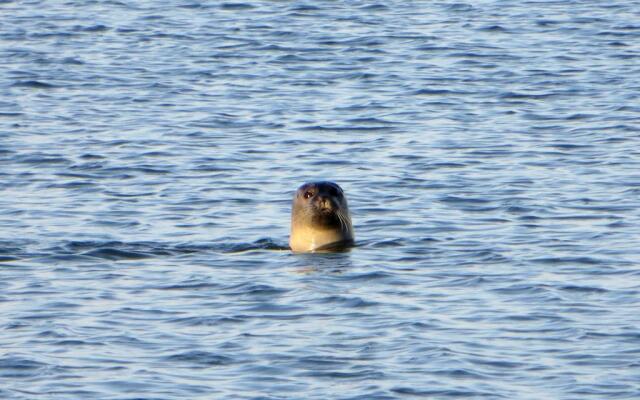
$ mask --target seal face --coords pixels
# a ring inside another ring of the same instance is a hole
[[[304,184],[298,188],[294,196],[292,205],[290,247],[295,252],[309,252],[339,250],[351,246],[354,241],[353,229],[346,198],[341,187],[334,182],[313,182]]]

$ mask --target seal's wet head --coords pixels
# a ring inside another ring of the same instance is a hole
[[[320,247],[335,243],[353,242],[353,230],[347,202],[341,187],[333,182],[322,181],[318,182],[306,183],[299,187],[293,199],[292,212],[290,245],[294,251],[314,251]]]

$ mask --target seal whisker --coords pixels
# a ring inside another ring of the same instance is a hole
[[[349,228],[349,224],[347,218],[340,209],[339,212],[337,214],[340,221],[341,227],[343,231],[351,230]]]
[[[342,214],[341,214],[340,210],[337,210],[335,214],[342,230],[344,230],[344,226],[345,226]]]
[[[351,229],[351,219],[348,213],[348,211],[344,210],[340,210],[340,214],[345,224],[345,227],[349,229]]]

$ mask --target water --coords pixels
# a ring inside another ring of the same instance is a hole
[[[414,398],[553,399],[636,399],[640,397],[640,83],[640,5],[639,1],[411,2],[258,1],[201,3],[193,1],[2,1],[0,10],[0,397],[8,399],[410,399]],[[359,246],[345,254],[295,255],[287,251],[290,198],[304,180],[335,180],[347,191]]]

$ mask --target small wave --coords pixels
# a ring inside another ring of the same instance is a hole
[[[32,259],[68,261],[86,261],[95,258],[114,261],[145,259],[150,258],[179,256],[198,253],[243,253],[253,251],[288,251],[289,247],[272,239],[264,238],[251,243],[179,243],[175,244],[162,242],[138,242],[106,241],[69,241],[42,249],[37,249],[37,243],[29,242],[18,242],[14,243],[9,241],[0,242],[0,262],[8,262]]]
[[[379,248],[396,247],[404,246],[406,245],[406,241],[402,239],[396,239],[398,238],[394,239],[388,239],[375,242],[370,245],[371,246],[375,248]]]
[[[14,355],[8,355],[0,358],[0,369],[13,369],[24,370],[41,368],[47,366],[47,364],[43,363],[30,359]]]
[[[390,273],[379,271],[371,271],[373,272],[358,273],[354,273],[345,275],[341,278],[346,281],[359,282],[373,281],[377,280],[394,278],[394,275]]]
[[[177,284],[166,286],[158,288],[164,290],[190,290],[188,291],[207,289],[212,289],[219,288],[219,284],[207,282],[197,282],[195,283],[185,283]]]
[[[491,291],[498,293],[509,295],[518,295],[525,294],[529,295],[538,294],[544,294],[548,292],[548,290],[546,287],[542,287],[538,285],[532,284],[515,284],[505,287],[491,289]]]
[[[546,99],[555,96],[559,95],[559,93],[544,93],[538,94],[530,93],[510,92],[506,92],[499,95],[499,98],[506,100],[514,99],[518,99],[518,100],[522,99],[539,100]]]
[[[464,197],[449,195],[440,198],[439,201],[444,203],[457,204],[477,204],[481,205],[490,203],[492,200],[480,198]]]
[[[328,371],[316,370],[299,373],[300,376],[317,377],[333,379],[363,380],[368,379],[373,381],[385,378],[385,373],[372,369],[364,369],[359,371]]]
[[[44,370],[51,367],[49,364],[42,363],[29,358],[17,355],[6,355],[0,358],[0,377],[5,378],[21,378],[32,377],[37,371]]]
[[[97,33],[109,31],[110,29],[108,26],[100,24],[96,24],[98,25],[82,26],[75,26],[73,29],[78,32],[82,32]]]
[[[409,387],[396,387],[391,389],[392,392],[403,395],[415,396],[433,398],[469,398],[484,397],[488,395],[494,397],[496,393],[483,393],[475,391],[456,390],[454,389],[448,390],[424,389],[420,389]]]
[[[544,257],[531,260],[535,263],[546,264],[575,264],[594,265],[598,265],[603,264],[603,261],[599,259],[591,257]]]
[[[417,90],[412,93],[413,95],[422,96],[436,96],[445,95],[460,94],[459,92],[455,92],[451,90],[443,89],[421,89]]]
[[[395,122],[388,121],[383,119],[372,117],[361,117],[357,118],[350,118],[345,121],[350,123],[357,124],[368,124],[366,125],[373,124],[371,125],[378,124],[387,124],[385,125],[395,124]]]
[[[583,293],[596,293],[600,294],[609,292],[607,291],[609,290],[603,288],[586,286],[570,285],[565,285],[558,288],[564,291]]]
[[[64,157],[57,154],[36,153],[18,156],[14,160],[19,163],[26,164],[36,165],[43,164],[61,164],[70,163],[71,161]]]
[[[448,4],[444,7],[448,10],[455,12],[467,12],[474,11],[475,9],[471,4],[459,2],[455,2],[457,3]]]
[[[386,5],[382,4],[377,3],[379,4],[373,4],[367,5],[360,7],[360,10],[371,11],[388,11],[389,9],[390,8]]]
[[[245,318],[233,316],[231,317],[205,316],[200,316],[196,317],[192,317],[178,318],[168,321],[174,323],[185,326],[209,326],[218,327],[224,324],[236,324],[245,322],[247,320]]]
[[[308,131],[324,131],[347,132],[372,132],[377,131],[388,130],[391,128],[388,126],[339,126],[317,125],[302,127],[301,130]]]
[[[300,312],[304,312],[306,310],[304,307],[295,305],[287,305],[277,304],[269,302],[262,303],[246,307],[244,310],[253,313],[259,313],[261,318],[267,316],[262,313],[267,313],[276,318],[291,318],[295,316],[288,314],[296,311]],[[303,316],[299,315],[295,317],[301,317]]]
[[[243,283],[243,284],[232,286],[224,289],[224,294],[232,296],[266,296],[270,297],[283,294],[290,291],[287,289],[279,288],[272,286],[263,284],[247,283]]]
[[[278,243],[271,239],[267,238],[263,238],[251,243],[232,244],[226,245],[222,245],[219,249],[227,253],[239,253],[257,250],[269,250],[280,251],[289,250],[290,248],[282,244]]]
[[[490,33],[499,32],[505,33],[509,31],[501,25],[490,25],[488,26],[482,27],[478,29],[479,31],[486,32],[492,32]]]
[[[59,86],[45,82],[36,80],[29,80],[25,81],[17,81],[10,86],[15,87],[19,87],[39,89],[50,89],[59,87]]]
[[[321,8],[317,6],[308,4],[295,4],[296,5],[292,5],[289,11],[306,12],[304,11],[317,11],[321,10]]]
[[[466,379],[486,379],[489,377],[486,375],[474,372],[468,369],[456,368],[446,369],[432,371],[430,373],[438,376],[445,376],[457,379],[461,378]]]
[[[375,306],[379,304],[375,302],[365,300],[360,297],[333,296],[332,296],[331,296],[320,299],[320,303],[326,303],[337,304],[343,307],[350,308],[363,308]]]
[[[98,249],[84,253],[83,255],[92,257],[105,259],[110,260],[140,259],[149,258],[153,256],[152,254],[140,252],[122,250],[114,248],[102,248]]]
[[[192,364],[203,367],[212,366],[228,365],[234,362],[233,358],[226,356],[209,352],[193,350],[195,351],[188,351],[183,353],[179,353],[168,356],[162,358],[162,361],[169,362],[176,362]]]
[[[224,10],[236,11],[241,10],[248,10],[253,9],[256,7],[254,5],[247,3],[224,3],[220,5],[220,8]]]

